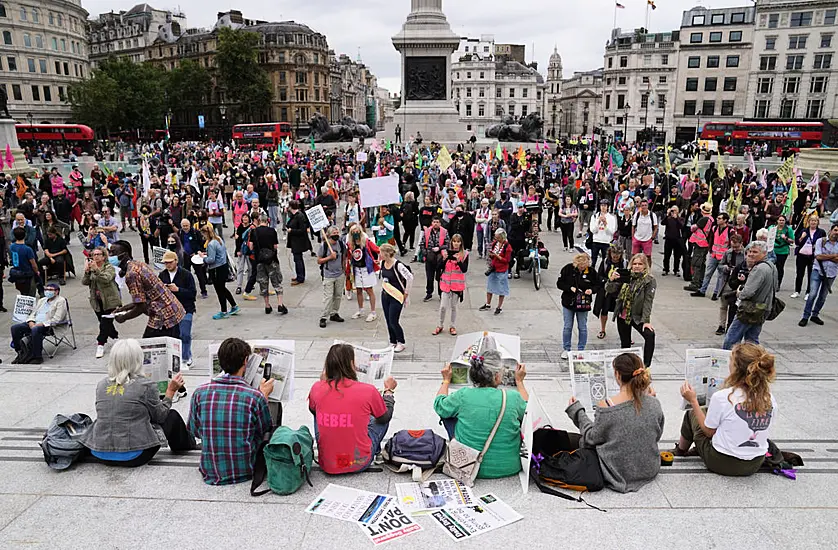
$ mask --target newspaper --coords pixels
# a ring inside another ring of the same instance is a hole
[[[380,520],[389,506],[396,504],[396,500],[393,496],[379,494],[330,483],[324,491],[306,508],[306,512],[345,521],[366,524],[374,524]]]
[[[147,338],[138,340],[143,352],[143,371],[149,379],[157,383],[158,390],[161,395],[165,393],[169,382],[175,374],[180,373],[181,359],[181,340],[169,337],[160,337],[156,338]]]
[[[385,511],[376,521],[365,524],[359,524],[359,526],[373,543],[376,546],[404,537],[422,530],[422,527],[417,523],[396,504],[390,504]]]
[[[399,506],[410,514],[447,507],[475,506],[476,500],[470,488],[453,479],[429,480],[422,483],[417,482],[411,483],[396,483],[396,488]]]
[[[619,392],[619,384],[614,377],[612,363],[614,358],[623,353],[631,353],[642,356],[642,350],[638,348],[628,348],[624,349],[574,351],[569,353],[571,387],[573,396],[589,411],[594,410],[596,404],[600,401]]]
[[[458,541],[471,538],[513,523],[524,518],[493,494],[488,494],[479,498],[478,505],[473,507],[451,508],[446,508],[433,512],[431,516],[448,534],[453,540]]]
[[[520,360],[520,337],[516,335],[511,335],[486,331],[458,336],[453,349],[450,361],[452,368],[452,385],[466,385],[470,383],[469,372],[471,357],[481,355],[488,350],[498,350],[501,356],[504,370],[502,385],[515,387],[515,371]]]
[[[393,359],[394,359],[394,346],[388,346],[387,348],[371,349],[352,343],[339,340],[335,340],[332,344],[344,344],[352,346],[355,351],[355,362],[357,375],[359,381],[373,385],[379,389],[383,389],[385,380],[391,375]]]
[[[553,424],[542,405],[534,390],[528,389],[529,397],[524,418],[521,427],[521,443],[520,456],[522,468],[518,475],[524,495],[528,492],[529,479],[533,442],[533,435],[534,431],[547,426],[552,426]]]
[[[37,303],[37,298],[25,295],[16,295],[12,315],[12,321],[15,323],[22,323],[26,321],[32,313]]]
[[[244,378],[251,387],[258,389],[263,379],[268,378],[274,378],[274,389],[268,400],[286,403],[293,399],[294,389],[295,357],[295,345],[293,340],[254,340],[248,342],[252,349],[252,354],[247,360]],[[209,344],[210,378],[214,378],[222,373],[218,358],[218,350],[220,343]]]
[[[163,262],[163,256],[167,250],[166,248],[154,246],[152,248],[152,266],[160,270],[165,269],[165,265]]]
[[[700,406],[708,406],[713,394],[723,386],[727,374],[731,351],[719,349],[687,349],[686,353],[685,366],[685,380],[690,383],[695,391]],[[681,407],[684,411],[689,408],[689,404],[682,399]]]

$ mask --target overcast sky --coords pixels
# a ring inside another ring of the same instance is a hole
[[[462,36],[478,37],[482,34],[494,34],[496,42],[526,44],[528,61],[537,60],[541,74],[546,74],[547,63],[555,45],[562,56],[565,79],[575,71],[593,70],[602,66],[605,41],[609,38],[614,19],[614,0],[443,0],[443,8],[453,31]],[[190,27],[208,27],[214,24],[217,12],[237,8],[248,18],[271,21],[296,20],[325,35],[331,48],[356,58],[360,46],[362,59],[378,77],[380,85],[393,91],[399,91],[399,57],[390,40],[399,30],[410,9],[410,0],[304,0],[288,1],[244,0],[233,3],[222,0],[149,0],[152,6],[159,9],[178,8],[185,13]],[[699,3],[708,7],[722,7],[751,4],[747,1],[709,4],[706,0],[656,0],[657,8],[651,15],[650,30],[657,33],[679,29],[682,12]],[[620,0],[626,9],[617,10],[617,26],[629,29],[644,26],[646,14],[646,0]],[[128,0],[81,0],[93,18],[103,12],[129,9],[138,2]]]

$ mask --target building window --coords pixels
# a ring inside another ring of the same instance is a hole
[[[542,92],[543,91],[539,90],[537,92],[537,101],[540,101],[542,98]]]
[[[515,88],[509,88],[509,96],[510,98],[514,98],[515,96]]]
[[[705,91],[716,91],[717,87],[717,78],[713,77],[708,77],[710,78],[705,78],[704,92]]]
[[[47,63],[45,59],[39,59],[39,65],[40,73],[45,74],[47,73]]]
[[[836,13],[838,10],[834,9],[829,9],[825,11],[824,20],[824,25],[834,25],[836,21]]]
[[[526,88],[525,87],[522,91],[522,96],[523,98],[527,98],[528,96],[528,89]]]
[[[777,56],[760,56],[760,70],[767,70],[772,71],[776,69],[776,62]]]
[[[52,101],[51,88],[48,86],[43,86],[43,96],[45,101],[50,102]]]
[[[36,34],[35,39],[36,48],[43,49],[44,45],[43,44],[43,38],[41,35],[37,35]]]
[[[62,38],[60,41],[61,43],[61,50],[66,52],[67,51],[66,44],[66,40]],[[162,52],[161,55],[162,57]]]
[[[483,104],[479,104],[478,107],[478,116],[480,117],[484,117],[485,115],[485,105]]]
[[[628,57],[626,56],[621,56],[620,59],[620,68],[626,68],[628,64]]]
[[[742,31],[731,31],[729,34],[729,41],[732,42],[741,42],[742,40]]]
[[[613,57],[609,57],[608,60],[608,67],[609,69],[613,68]]]
[[[692,18],[692,25],[695,26],[704,25],[705,21],[705,16],[703,15],[694,15]]]
[[[721,107],[721,116],[733,116],[734,112],[734,106],[735,102],[732,100],[723,100]]]
[[[724,77],[723,90],[726,91],[736,91],[737,85],[737,77]]]
[[[701,43],[703,39],[703,33],[691,33],[690,38],[690,43]]]
[[[466,78],[469,79],[473,78],[472,77],[472,74],[469,70],[466,74]]]
[[[619,125],[623,125],[624,119],[624,118],[619,116],[617,117],[616,118],[616,125],[621,126]]]
[[[469,86],[467,89],[466,87],[466,92],[465,97],[469,98],[472,97],[472,90]]]
[[[3,41],[5,45],[11,45],[13,44],[12,40],[12,36],[10,32],[11,31],[3,31],[2,36],[3,34]]]
[[[49,26],[50,25],[54,25],[54,16],[52,12],[49,12],[48,17]]]
[[[57,51],[58,49],[58,43],[57,38],[53,37],[51,40],[52,44],[52,49]],[[97,48],[95,45],[94,48]]]
[[[22,7],[20,10],[20,17],[21,21],[27,21],[27,12],[25,7]]]
[[[472,115],[472,105],[470,104],[466,104],[465,107],[465,116],[467,117],[471,117]]]
[[[611,106],[611,98],[610,94],[606,94],[608,95],[605,95],[605,110],[609,110]]]
[[[32,48],[31,37],[28,33],[24,33],[23,36],[24,42],[24,46],[28,48]]]
[[[511,116],[515,116],[515,105],[512,104],[508,106],[508,114]]]
[[[478,93],[478,97],[482,98],[485,97],[485,88],[479,88]]]
[[[831,34],[822,34],[821,37],[820,47],[823,48],[827,48],[831,47],[832,39],[833,35]]]
[[[789,119],[794,118],[796,109],[797,100],[794,99],[785,98],[781,100],[780,107],[780,112],[779,117],[785,119]]]
[[[650,83],[650,77],[648,76],[643,76],[642,78],[642,82],[643,84],[647,84]]]
[[[815,94],[825,93],[827,88],[828,80],[828,76],[813,76],[810,83],[810,93]]]
[[[644,54],[643,59],[643,65],[649,67],[652,63],[652,55],[650,54]]]
[[[831,66],[832,53],[827,54],[816,54],[814,57],[814,69],[829,69]]]
[[[799,92],[800,84],[800,77],[786,77],[784,80],[783,89],[783,93],[790,94],[796,94]]]
[[[20,85],[16,84],[12,84],[12,93],[14,100],[18,101],[22,101],[22,93]]]
[[[686,86],[685,90],[689,92],[694,92],[698,90],[698,78],[687,78],[686,81]]]
[[[528,113],[528,106],[526,105],[522,105],[521,116],[522,117],[526,117]]]
[[[496,87],[496,98],[500,99],[501,97],[502,99],[502,90],[499,86],[497,89]]]
[[[626,77],[624,76],[620,76],[622,77],[618,77],[618,86],[625,86],[627,81]]]
[[[736,12],[731,15],[731,24],[735,24],[739,23],[740,24],[745,22],[745,13],[743,12]]]
[[[70,75],[69,68],[69,66],[67,62],[65,62],[63,63],[64,73],[67,77],[68,76]]]
[[[715,112],[715,101],[711,100],[705,100],[702,104],[702,116],[708,116],[706,117],[714,116]]]
[[[8,71],[17,71],[16,58],[11,56],[7,58]]]
[[[7,15],[5,7],[3,4],[0,4],[0,17],[4,17],[3,18],[7,17]]]
[[[789,37],[789,44],[788,49],[805,49],[808,35],[796,35]]]
[[[811,26],[813,16],[813,12],[810,11],[806,12],[792,12],[790,22],[790,27],[802,27]]]
[[[499,105],[496,105],[495,114],[496,117],[502,117],[503,115],[503,107]]]
[[[617,97],[617,109],[623,109],[625,105],[625,95],[623,94],[618,94]]]
[[[485,73],[484,71],[480,71],[479,76],[480,79],[485,79]]]
[[[658,108],[661,109],[665,109],[666,101],[666,95],[664,94],[658,94],[657,97]]]
[[[820,99],[813,99],[808,101],[807,106],[807,111],[806,118],[813,119],[818,119],[822,118],[823,112],[824,100]]]
[[[287,89],[285,88],[280,88],[279,95],[279,100],[283,102],[287,101]]]
[[[648,93],[644,93],[641,97],[641,104],[639,108],[644,109],[648,108],[649,100],[649,95]]]
[[[776,44],[776,37],[766,37],[765,42],[765,50],[775,50]]]
[[[665,76],[660,76],[659,79],[659,83],[661,84],[665,84],[667,81],[667,77]]]
[[[779,14],[774,13],[776,14],[770,14],[768,18],[768,28],[776,28],[778,27],[779,19]]]
[[[788,55],[787,57],[786,70],[802,70],[805,55]]]
[[[714,25],[720,25],[724,24],[724,14],[713,14],[711,17],[711,24]]]
[[[684,110],[683,112],[684,116],[695,116],[696,112],[696,100],[688,100],[684,102]]]
[[[666,66],[668,65],[668,54],[661,54],[660,59],[661,65]]]
[[[720,57],[718,56],[708,56],[707,59],[707,68],[718,68],[720,65]]]
[[[306,85],[308,81],[308,73],[303,71],[297,71],[295,74],[295,84],[298,85]]]
[[[299,88],[295,89],[296,100],[299,102],[304,102],[308,101],[308,90],[304,88]]]
[[[737,67],[739,66],[740,58],[740,56],[736,55],[726,56],[726,67],[730,68]]]
[[[40,101],[40,89],[37,85],[32,85],[31,88],[32,95],[33,101]]]
[[[33,8],[32,13],[33,22],[35,23],[39,23],[39,14],[38,10]]]
[[[714,43],[718,43],[722,42],[722,32],[711,32],[709,36],[709,42]]]
[[[35,73],[36,71],[36,67],[35,60],[32,58],[28,58],[27,61],[28,69],[30,73]]]
[[[697,56],[692,56],[688,58],[688,68],[700,68],[700,60],[701,58]]]

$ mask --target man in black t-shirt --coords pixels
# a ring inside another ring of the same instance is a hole
[[[276,292],[277,302],[277,311],[284,316],[289,311],[283,304],[282,276],[278,256],[278,247],[279,243],[276,230],[269,226],[270,218],[264,213],[258,220],[258,227],[252,230],[250,239],[256,258],[256,279],[259,285],[261,294],[264,300],[266,314],[272,313],[269,296],[269,285],[273,285]]]

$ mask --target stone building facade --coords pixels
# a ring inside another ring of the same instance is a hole
[[[95,68],[97,64],[111,56],[118,58],[127,58],[135,62],[145,62],[146,49],[158,39],[172,43],[188,28],[185,15],[169,11],[156,9],[145,3],[134,6],[130,10],[100,14],[96,19],[88,21],[89,55],[91,66]]]
[[[561,94],[559,105],[561,137],[576,138],[582,136],[591,136],[595,128],[599,126],[602,114],[603,70],[599,69],[593,71],[581,72],[575,72],[571,78],[562,81]]]

